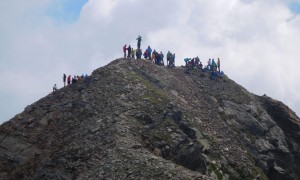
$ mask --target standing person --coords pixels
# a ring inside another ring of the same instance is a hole
[[[148,53],[147,48],[143,54],[144,58],[147,59],[148,57]]]
[[[63,78],[64,88],[66,84],[66,74],[63,74]]]
[[[124,58],[126,58],[126,54],[127,46],[126,44],[123,46]]]
[[[174,53],[171,59],[172,59],[173,63],[173,66],[175,66],[175,56],[176,58],[175,54],[176,53]]]
[[[136,51],[133,47],[131,53],[132,54],[132,58],[134,58],[135,60],[135,57]]]
[[[213,58],[212,60],[211,69],[213,69],[217,67],[217,65],[214,60]]]
[[[142,54],[142,50],[141,49],[137,49],[136,51],[136,55],[137,59],[141,59]]]
[[[78,81],[81,81],[82,80],[81,76],[77,76]]]
[[[151,56],[152,50],[150,46],[149,45],[147,49],[148,55],[149,60],[151,60]]]
[[[164,55],[161,50],[160,55],[160,59],[161,57],[160,61],[160,65],[163,66],[164,66]]]
[[[136,38],[137,42],[137,48],[140,49],[142,37],[139,35],[137,39]]]
[[[208,62],[207,69],[208,69],[212,70],[210,69],[211,67],[211,59],[209,59]]]
[[[128,54],[127,57],[130,58],[131,56],[131,51],[132,49],[130,45],[129,45],[127,49],[128,50]]]
[[[53,92],[57,90],[57,88],[56,83],[53,87]]]
[[[78,80],[76,76],[74,74],[74,77],[72,79],[72,84],[75,84]]]
[[[195,58],[192,58],[192,60],[190,62],[193,69],[195,66]]]
[[[170,61],[172,57],[172,55],[170,51],[168,51],[167,56],[167,66],[169,66]]]
[[[198,68],[200,60],[198,56],[195,58],[195,64]]]
[[[217,65],[219,73],[220,73],[220,59],[218,57]]]
[[[203,65],[201,61],[199,66],[202,71],[203,69]]]
[[[155,58],[156,54],[156,51],[155,48],[152,54],[151,59],[153,61],[155,61],[156,57]]]
[[[69,86],[71,83],[71,75],[69,75],[67,79],[67,82]]]

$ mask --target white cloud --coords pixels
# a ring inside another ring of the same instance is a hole
[[[100,23],[104,21],[108,21],[111,20],[112,12],[119,0],[89,0],[87,4],[84,7],[82,11],[82,16],[84,16],[84,19],[87,20],[92,20]]]
[[[300,75],[298,68],[300,63],[297,59],[300,55],[299,49],[300,18],[288,9],[287,1],[279,0],[268,1],[248,0],[216,0],[212,1],[196,0],[192,1],[170,0],[162,1],[138,0],[89,0],[82,9],[79,19],[73,23],[59,23],[54,19],[45,15],[46,8],[51,5],[52,0],[39,1],[35,0],[26,1],[16,0],[12,1],[4,0],[0,6],[0,60],[0,75],[1,79],[0,94],[6,94],[2,97],[10,97],[10,104],[0,116],[6,118],[1,120],[6,120],[13,115],[22,110],[22,108],[50,92],[54,83],[61,87],[62,83],[61,77],[63,73],[72,74],[90,73],[95,69],[122,55],[122,46],[127,43],[136,46],[136,38],[139,33],[143,36],[142,49],[149,45],[155,49],[166,53],[169,49],[177,55],[176,65],[184,64],[183,58],[198,56],[205,64],[209,58],[221,58],[222,68],[231,78],[244,86],[250,91],[260,95],[267,94],[286,103],[300,115],[300,96],[298,92],[300,88]],[[13,104],[21,104],[16,111]],[[8,99],[1,101],[1,107],[5,106],[2,102],[8,102]],[[13,83],[7,76],[17,81]],[[26,83],[19,82],[26,78]],[[4,113],[10,111],[10,114]]]

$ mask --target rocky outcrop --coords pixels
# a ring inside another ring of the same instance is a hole
[[[24,111],[0,126],[0,179],[299,179],[300,175],[298,171],[300,163],[299,158],[299,119],[286,105],[267,97],[261,97],[251,94],[228,78],[218,81],[211,81],[208,74],[195,69],[186,71],[182,68],[171,68],[159,67],[145,60],[118,59],[104,67],[95,70],[89,79],[63,88],[26,107]]]
[[[281,158],[271,169],[269,173],[272,174],[274,171],[274,179],[286,179],[292,170],[290,169],[300,169],[300,146],[299,148],[300,140],[300,119],[296,116],[295,112],[294,112],[281,102],[275,100],[266,96],[264,96],[259,98],[268,113],[280,128],[283,132],[285,136],[283,136],[288,148],[285,152],[291,152],[289,153],[284,153],[288,155],[280,157],[279,155],[278,159]],[[293,176],[293,179],[299,179],[300,175],[300,171],[295,171],[296,175]],[[275,139],[273,143],[278,143]]]

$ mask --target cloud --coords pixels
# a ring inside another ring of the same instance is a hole
[[[51,92],[53,84],[58,84],[58,88],[62,86],[62,74],[89,74],[95,69],[122,55],[122,46],[127,43],[136,46],[136,38],[140,33],[143,37],[142,49],[151,44],[152,48],[165,53],[170,50],[176,54],[176,65],[184,64],[183,58],[199,56],[204,65],[209,58],[221,58],[221,67],[229,77],[245,87],[251,92],[259,95],[266,94],[287,103],[293,110],[300,114],[300,96],[298,92],[300,88],[300,74],[297,69],[300,65],[297,59],[300,55],[298,48],[300,44],[299,34],[300,20],[297,14],[290,5],[291,1],[276,0],[270,1],[244,0],[218,0],[212,1],[196,0],[192,1],[170,0],[161,1],[139,0],[90,0],[70,9],[64,6],[74,1],[66,0],[62,1],[52,0],[31,0],[26,2],[19,0],[3,0],[0,7],[0,60],[0,75],[2,84],[0,88],[1,100],[1,108],[5,109],[0,115],[2,121],[7,120],[20,111],[26,106]],[[49,12],[49,8],[59,13],[57,17]],[[72,22],[68,20],[69,13],[73,17]]]
[[[85,20],[90,20],[98,22],[103,21],[110,21],[111,19],[111,13],[114,9],[116,5],[117,5],[119,0],[91,0],[84,6],[83,10],[82,15]]]

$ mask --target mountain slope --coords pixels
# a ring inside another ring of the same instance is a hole
[[[20,113],[0,127],[0,178],[9,179],[149,179],[251,179],[299,179],[300,175],[298,171],[300,165],[299,146],[300,127],[299,118],[285,105],[268,97],[260,97],[252,94],[229,79],[217,82],[210,80],[207,73],[203,73],[198,70],[193,70],[186,72],[184,68],[177,68],[171,69],[157,66],[145,60],[118,59],[104,67],[95,70],[89,79],[66,87],[53,93],[25,108],[24,112]]]

